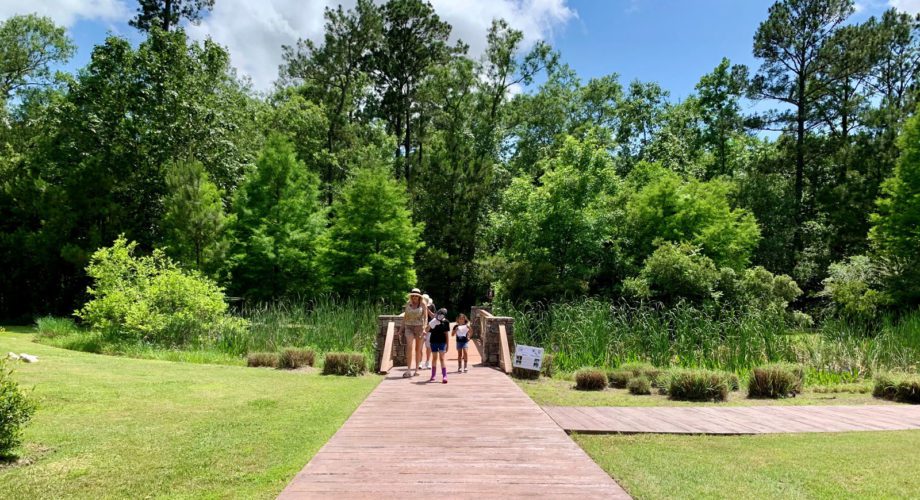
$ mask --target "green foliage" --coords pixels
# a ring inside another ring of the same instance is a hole
[[[883,196],[877,202],[878,213],[871,215],[872,227],[869,237],[881,257],[890,261],[894,270],[888,288],[890,295],[897,305],[904,307],[910,307],[920,304],[920,258],[917,251],[920,246],[920,115],[915,115],[905,125],[899,138],[899,144],[901,153],[892,176],[882,184]]]
[[[719,371],[703,370],[685,370],[673,370],[668,376],[667,382],[664,386],[670,399],[690,401],[725,401],[731,389],[731,381],[728,373]]]
[[[322,373],[326,375],[357,376],[362,375],[367,372],[367,359],[364,354],[360,353],[326,353]]]
[[[649,379],[643,375],[631,379],[628,383],[626,387],[631,394],[636,395],[650,395],[652,385]]]
[[[380,168],[361,169],[347,184],[332,207],[333,217],[320,257],[321,267],[331,289],[339,295],[374,300],[383,299],[397,303],[415,283],[414,254],[423,245],[419,238],[421,226],[413,223],[403,187]]]
[[[748,397],[755,398],[782,398],[796,395],[802,391],[804,384],[804,368],[800,365],[785,363],[776,363],[753,368],[748,383]]]
[[[156,29],[167,31],[178,25],[181,20],[185,19],[195,23],[201,20],[203,12],[211,10],[214,4],[214,0],[138,0],[137,15],[129,21],[130,25],[142,31],[152,31]]]
[[[210,179],[202,164],[197,161],[179,161],[170,165],[166,172],[166,183],[168,194],[164,202],[165,211],[163,225],[167,243],[166,252],[178,262],[203,272],[213,271],[222,263],[226,248],[226,242],[223,237],[227,222],[220,191]]]
[[[285,348],[278,354],[278,367],[284,369],[295,369],[307,366],[313,366],[315,361],[315,351],[310,349],[294,348]]]
[[[748,264],[750,257],[760,238],[760,231],[752,215],[745,210],[731,208],[729,201],[733,188],[729,183],[719,180],[705,182],[694,179],[684,181],[675,173],[654,165],[646,165],[631,175],[630,181],[638,190],[627,199],[625,221],[629,231],[631,254],[637,263],[641,263],[661,242],[689,243],[700,248],[703,255],[711,259],[719,267],[730,267],[739,271]]]
[[[607,377],[610,387],[615,388],[623,389],[627,387],[629,381],[635,377],[631,370],[621,369],[618,369],[607,372]]]
[[[93,254],[86,273],[94,280],[87,292],[91,298],[75,315],[81,318],[93,331],[101,333],[107,341],[133,343],[142,341],[165,346],[184,346],[208,343],[224,335],[232,335],[247,328],[247,321],[229,316],[221,288],[208,279],[194,272],[184,271],[158,250],[147,256],[134,256],[137,243],[118,238],[111,247],[102,248]]]
[[[640,282],[635,280],[627,282],[627,292],[634,294],[639,298],[655,298],[667,302],[671,302],[684,298],[696,301],[703,301],[712,297],[719,274],[713,261],[704,255],[696,248],[688,244],[664,243],[647,258],[639,277]]]
[[[274,368],[278,367],[281,361],[279,353],[269,352],[255,352],[247,354],[246,358],[247,366],[252,367],[270,367]]]
[[[253,170],[246,177],[236,194],[234,201],[236,220],[233,230],[235,243],[231,251],[232,290],[241,295],[256,300],[297,296],[315,297],[321,289],[322,279],[317,264],[320,237],[323,231],[325,214],[319,203],[318,180],[296,156],[293,146],[288,140],[278,135],[269,138]]]
[[[12,377],[13,373],[12,369],[8,368],[4,360],[0,360],[0,457],[6,457],[11,456],[20,443],[22,430],[30,421],[36,409],[36,403],[22,391],[18,384]]]
[[[605,389],[608,385],[607,375],[601,370],[590,368],[586,368],[580,370],[575,373],[575,388],[579,390],[592,391],[599,391]]]
[[[52,65],[65,62],[72,56],[76,49],[71,39],[67,36],[66,29],[55,25],[51,18],[31,14],[12,16],[0,22],[0,108],[5,108],[6,102],[15,94],[34,86],[46,85],[55,81],[58,77],[50,71]]]
[[[873,391],[873,396],[880,398],[902,402],[916,404],[920,404],[920,375],[916,374],[911,374],[890,372],[877,375],[875,379]]]
[[[888,295],[882,289],[882,272],[877,264],[873,262],[870,257],[862,255],[851,256],[848,260],[831,264],[828,269],[828,277],[823,280],[824,289],[818,295],[829,300],[828,307],[828,313],[835,317],[864,324],[877,320],[889,301]]]
[[[51,316],[43,316],[35,320],[35,328],[38,337],[47,338],[54,338],[65,337],[80,333],[80,330],[71,318],[63,318]]]

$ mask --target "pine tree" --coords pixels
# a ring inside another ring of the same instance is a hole
[[[421,227],[412,223],[404,186],[392,179],[387,171],[381,168],[367,168],[359,171],[347,184],[333,206],[334,215],[321,258],[322,266],[334,293],[372,299],[396,300],[415,284],[414,255],[421,246]]]
[[[209,178],[201,162],[195,161],[181,161],[169,165],[166,174],[166,182],[169,193],[164,202],[165,213],[163,222],[164,230],[167,236],[167,247],[169,255],[179,262],[203,271],[213,271],[219,264],[226,250],[223,234],[227,224],[227,219],[223,208],[221,194],[217,187]]]
[[[296,156],[293,145],[281,135],[271,135],[268,140],[253,170],[247,177],[238,191],[234,204],[237,220],[234,230],[235,241],[232,256],[232,289],[243,296],[259,300],[288,296],[314,296],[321,291],[316,265],[317,243],[324,228],[325,215],[319,201],[319,180]]]

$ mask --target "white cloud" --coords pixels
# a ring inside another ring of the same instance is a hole
[[[889,0],[888,3],[891,7],[894,7],[899,10],[908,12],[914,14],[920,12],[920,0]]]
[[[268,0],[257,2],[250,0],[218,0],[213,11],[200,25],[186,28],[192,38],[203,39],[207,36],[230,49],[233,64],[242,73],[250,76],[256,89],[267,90],[276,78],[281,60],[281,45],[294,45],[298,38],[321,39],[324,21],[323,10],[329,2],[322,0]],[[493,18],[504,18],[514,27],[524,33],[526,47],[532,46],[538,40],[551,38],[554,32],[576,16],[575,11],[566,4],[566,0],[431,0],[438,15],[453,26],[453,40],[459,38],[470,45],[470,54],[475,58],[484,51],[486,34]],[[345,8],[351,8],[355,2],[342,2]]]
[[[58,24],[68,27],[72,26],[78,19],[109,21],[125,20],[133,16],[133,10],[119,0],[0,0],[0,20],[17,15],[36,13],[40,15],[50,17]]]

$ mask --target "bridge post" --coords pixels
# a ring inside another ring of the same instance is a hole
[[[402,327],[403,315],[379,315],[377,322],[377,333],[375,345],[375,372],[380,372],[381,368],[384,364],[383,360],[388,327],[390,322],[394,323],[396,332]],[[402,366],[406,365],[406,346],[405,335],[394,333],[391,346],[391,354],[392,364],[389,366]]]

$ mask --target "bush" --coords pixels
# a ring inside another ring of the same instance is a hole
[[[622,364],[620,369],[631,372],[634,377],[645,376],[653,386],[662,373],[660,369],[649,363],[637,362]]]
[[[831,316],[862,324],[875,323],[881,312],[889,303],[888,295],[883,290],[883,283],[884,274],[881,268],[866,255],[855,255],[844,261],[832,263],[828,268],[828,277],[823,280],[823,288],[817,296],[829,299],[827,313]]]
[[[621,369],[610,370],[606,375],[610,387],[622,389],[626,388],[629,381],[634,378],[634,374],[629,370]]]
[[[801,392],[804,384],[804,371],[803,366],[786,363],[775,363],[754,368],[748,382],[748,396],[752,398],[782,398],[794,395]]]
[[[647,395],[651,394],[651,382],[645,375],[641,375],[630,380],[627,385],[627,388],[632,395]]]
[[[323,370],[323,375],[336,375],[357,376],[366,373],[367,369],[367,364],[365,356],[360,353],[329,353],[325,355]]]
[[[575,373],[576,389],[590,391],[596,391],[603,390],[608,384],[608,380],[606,375],[603,371],[596,369],[582,369]]]
[[[162,346],[175,347],[204,343],[246,328],[248,324],[244,319],[229,317],[222,289],[209,279],[195,272],[188,272],[180,268],[158,249],[148,256],[134,256],[136,244],[119,237],[111,247],[98,249],[93,255],[86,272],[94,281],[88,292],[92,298],[83,308],[75,313],[95,331],[100,332],[106,341],[135,343],[142,341]]]
[[[672,400],[702,401],[723,401],[727,399],[731,383],[730,374],[721,371],[701,370],[678,370],[671,373],[668,377],[666,392]]]
[[[13,450],[20,445],[22,428],[29,422],[36,408],[35,403],[24,394],[12,377],[12,370],[7,368],[4,361],[0,359],[0,456],[5,457],[12,455]]]
[[[920,375],[916,374],[894,373],[887,373],[876,376],[873,392],[873,396],[880,398],[896,401],[914,404],[920,404]]]
[[[738,376],[734,373],[727,373],[729,388],[732,391],[738,391],[740,388],[740,380]]]
[[[278,367],[284,369],[294,369],[306,366],[313,366],[315,359],[315,352],[309,349],[293,348],[284,348],[278,356]]]
[[[69,318],[63,318],[50,316],[47,316],[36,319],[36,328],[37,336],[43,338],[56,338],[65,337],[79,332],[79,329],[73,320]]]
[[[265,352],[256,352],[247,354],[247,366],[252,367],[278,367],[280,363],[279,356],[277,353]]]

